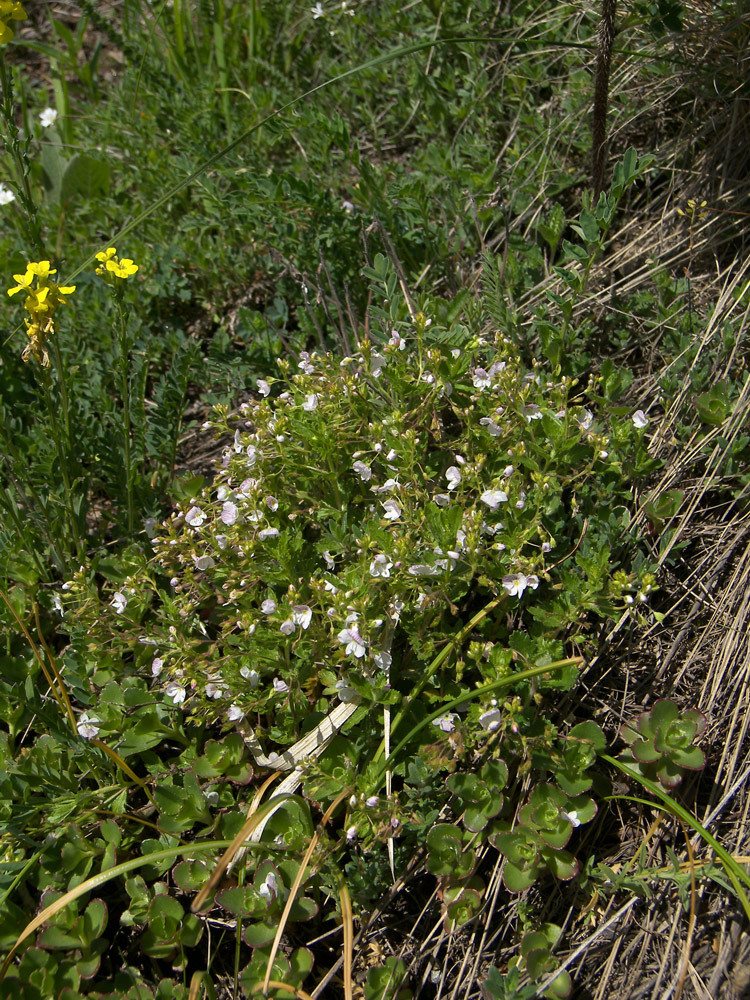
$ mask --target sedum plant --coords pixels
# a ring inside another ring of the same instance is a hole
[[[656,702],[650,710],[639,715],[635,721],[626,723],[621,727],[619,735],[630,747],[621,754],[619,759],[644,776],[659,781],[665,788],[674,788],[681,782],[683,770],[701,770],[705,763],[705,757],[702,750],[693,743],[706,730],[707,719],[699,710],[691,709],[681,711],[674,702],[664,699]]]

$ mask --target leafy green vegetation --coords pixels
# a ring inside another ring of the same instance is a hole
[[[748,12],[728,0],[703,13],[683,3],[634,3],[618,20],[607,96],[609,149],[591,151],[592,72],[601,33],[591,5],[431,1],[125,3],[72,5],[67,11],[0,1],[0,212],[5,281],[0,389],[0,790],[1,992],[18,1000],[350,996],[386,1000],[446,994],[471,996],[564,998],[602,962],[586,963],[609,918],[643,901],[685,928],[675,981],[682,988],[697,927],[696,887],[736,913],[748,912],[745,870],[710,827],[740,785],[712,737],[711,684],[680,650],[736,550],[726,548],[707,584],[692,575],[705,525],[741,542],[747,506],[747,304],[741,169],[705,130],[685,141],[681,110],[691,101],[704,117],[747,114],[733,66],[746,58]],[[694,603],[686,623],[679,618],[680,586]],[[660,112],[658,132],[643,105]]]

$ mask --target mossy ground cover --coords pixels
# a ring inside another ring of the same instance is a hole
[[[21,998],[341,997],[727,996],[740,994],[750,880],[746,872],[747,527],[747,13],[742,4],[635,3],[616,14],[602,192],[593,193],[591,113],[601,25],[613,5],[464,2],[128,3],[0,4],[4,157],[0,164],[0,242],[6,273],[0,365],[0,567],[4,637],[0,676],[2,995]]]

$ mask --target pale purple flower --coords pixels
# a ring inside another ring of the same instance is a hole
[[[251,689],[255,689],[259,686],[260,678],[259,672],[246,666],[240,667],[240,675],[247,680]]]
[[[492,511],[497,510],[500,504],[508,501],[508,496],[503,490],[488,490],[483,492],[480,498],[481,502],[485,503]]]
[[[248,445],[246,450],[247,458],[247,465],[252,468],[256,463],[259,457],[258,451],[256,446],[252,444]]]
[[[375,352],[371,355],[370,362],[371,373],[376,379],[380,376],[382,369],[387,365],[387,358],[379,353]]]
[[[223,697],[225,690],[222,686],[211,682],[206,685],[205,692],[206,696],[211,699],[217,700]]]
[[[576,418],[576,420],[582,430],[588,430],[593,422],[593,414],[589,409],[584,409],[582,415]]]
[[[491,436],[501,436],[502,430],[498,424],[490,417],[484,417],[479,420],[480,425],[485,426]]]
[[[229,722],[238,722],[244,717],[244,713],[240,707],[233,703],[226,711],[226,716]]]
[[[541,550],[543,553],[547,553],[551,551],[551,544],[546,541],[541,544]]]
[[[279,503],[276,497],[272,495],[270,495],[265,498],[265,504],[270,510],[274,512],[278,509]]]
[[[360,477],[361,481],[368,482],[372,476],[372,471],[369,465],[361,461],[355,461],[352,468]]]
[[[264,397],[266,397],[270,394],[271,388],[269,384],[266,380],[259,379],[257,383],[257,389],[260,394]]]
[[[199,527],[206,521],[206,515],[198,506],[191,506],[185,516],[186,523],[195,528]]]
[[[272,538],[278,537],[280,533],[277,528],[265,528],[258,532],[258,539],[262,541]]]
[[[228,537],[223,534],[219,534],[215,536],[215,540],[218,547],[222,551],[226,549],[228,544]]]
[[[393,491],[395,489],[399,489],[400,485],[396,478],[389,478],[379,487],[373,487],[372,490],[378,493]]]
[[[460,471],[456,466],[451,466],[445,471],[445,476],[448,482],[448,490],[452,491],[456,489],[460,483],[462,478]]]
[[[194,555],[192,556],[196,571],[205,571],[215,566],[215,560],[210,555],[198,556]]]
[[[77,724],[77,730],[79,735],[86,739],[93,739],[99,734],[99,725],[100,721],[97,717],[86,712],[80,715]]]
[[[239,515],[239,510],[236,504],[230,501],[226,501],[223,505],[220,517],[223,523],[229,526],[234,524],[237,520]]]
[[[308,351],[302,351],[300,354],[300,361],[298,362],[298,366],[305,374],[310,375],[314,373],[314,367],[311,363],[311,357]]]
[[[355,689],[354,690],[344,678],[337,681],[335,686],[340,700],[345,703],[351,703],[359,701],[359,697]]]
[[[521,510],[525,508],[526,494],[524,491],[521,491],[515,505],[516,508]]]
[[[541,408],[536,404],[528,404],[521,407],[522,416],[523,415],[529,423],[533,420],[542,418],[542,413]]]
[[[499,727],[502,720],[502,716],[500,711],[498,708],[494,708],[484,713],[479,717],[479,722],[482,728],[490,732],[496,731]]]
[[[393,500],[388,500],[383,503],[383,507],[385,511],[384,518],[390,521],[393,521],[399,518],[401,514],[401,510],[398,504]]]
[[[649,420],[642,409],[638,409],[632,416],[632,421],[635,427],[639,429],[645,428],[648,424]]]
[[[447,494],[436,494],[433,498],[433,502],[440,507],[446,507],[450,502],[450,496]]]
[[[121,592],[116,592],[113,596],[111,603],[111,605],[115,610],[118,615],[122,614],[125,610],[128,602],[125,594]]]
[[[350,627],[339,632],[337,637],[339,642],[346,645],[345,653],[359,659],[364,656],[366,652],[366,644],[360,633],[357,625],[352,623]]]
[[[274,676],[272,683],[274,689],[276,693],[285,693],[289,691],[289,686],[284,680]]]
[[[318,404],[318,396],[315,394],[307,394],[305,400],[302,405],[303,410],[309,412],[313,411],[317,408]]]
[[[513,474],[514,470],[514,465],[507,465],[503,471],[503,478],[509,478]]]
[[[184,702],[186,698],[186,692],[183,686],[176,682],[170,682],[165,689],[166,696],[172,700],[175,705],[178,705]]]
[[[383,650],[373,656],[374,663],[381,669],[386,670],[390,668],[392,661],[391,653],[385,650]]]
[[[472,380],[475,388],[482,390],[491,386],[492,380],[488,372],[483,367],[476,367],[473,373]]]
[[[268,900],[277,894],[277,880],[275,875],[273,872],[269,872],[261,886],[258,888],[259,895]],[[320,3],[316,6],[320,7]]]
[[[392,330],[390,338],[388,342],[390,346],[394,347],[400,350],[404,350],[407,345],[405,339],[396,330]]]
[[[578,828],[581,824],[581,822],[576,811],[574,810],[569,811],[571,812],[561,811],[560,815],[566,820],[570,823],[573,828]]]
[[[377,554],[370,563],[369,572],[372,577],[389,578],[391,569],[394,565],[384,554]]]
[[[262,602],[261,606],[261,610],[264,614],[269,615],[273,614],[276,610],[277,606],[276,602],[272,599],[267,599]]]
[[[294,633],[295,629],[295,625],[291,618],[281,623],[280,630],[283,634],[288,635]]]
[[[365,804],[367,808],[373,808],[377,806],[379,802],[379,797],[376,795],[372,795],[366,799]]]
[[[304,603],[300,605],[294,605],[292,609],[293,614],[292,617],[294,624],[299,625],[306,630],[308,629],[312,618],[312,611],[310,607]]]
[[[157,677],[162,671],[164,665],[164,661],[159,657],[155,657],[152,662],[151,668],[152,676]]]
[[[448,713],[432,721],[432,724],[440,729],[444,732],[449,733],[455,730],[455,725],[453,720],[458,717],[453,713]]]

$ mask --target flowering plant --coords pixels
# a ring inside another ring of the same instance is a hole
[[[623,509],[602,503],[600,484],[607,481],[615,498],[623,461],[643,444],[634,427],[622,422],[608,429],[606,412],[594,417],[595,382],[585,390],[535,364],[528,371],[503,335],[477,336],[459,322],[447,329],[425,310],[410,318],[395,300],[381,330],[345,359],[305,352],[279,362],[278,375],[258,381],[257,393],[235,412],[219,406],[208,426],[225,442],[214,482],[193,481],[172,514],[153,530],[153,559],[117,586],[110,613],[101,618],[124,639],[145,628],[156,651],[135,654],[173,705],[206,720],[235,722],[246,716],[261,720],[267,735],[286,747],[298,739],[300,730],[339,701],[407,705],[418,689],[421,704],[435,706],[526,666],[549,662],[562,656],[561,632],[580,622],[581,608],[609,613],[622,606],[622,580],[614,581],[610,553],[623,536]],[[522,687],[522,700],[501,705],[486,698],[437,720],[431,734],[482,742],[498,728],[515,728],[544,686],[568,687],[575,679],[574,667]],[[467,649],[454,638],[463,628]]]

